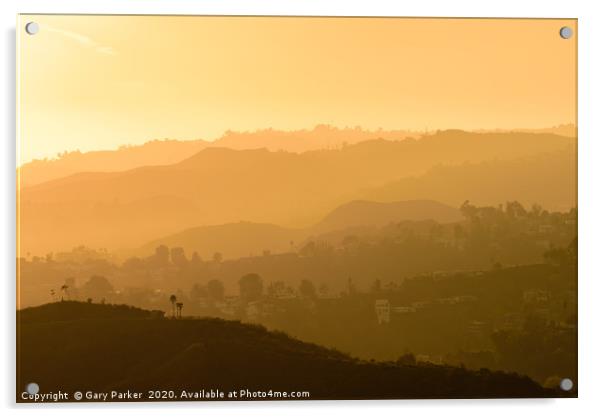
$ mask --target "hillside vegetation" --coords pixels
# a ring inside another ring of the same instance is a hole
[[[19,333],[18,386],[23,387],[32,380],[38,383],[43,391],[57,391],[129,389],[144,390],[150,389],[183,390],[219,389],[223,390],[246,389],[252,390],[309,391],[312,399],[432,398],[521,397],[543,397],[559,395],[556,391],[544,389],[527,377],[485,370],[471,371],[458,367],[427,365],[405,365],[360,361],[338,351],[299,341],[279,332],[269,332],[264,327],[217,319],[163,319],[150,312],[118,306],[70,302],[60,302],[17,312]]]

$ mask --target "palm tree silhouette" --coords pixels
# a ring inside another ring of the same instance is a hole
[[[176,306],[177,298],[176,296],[172,294],[170,297],[170,301],[172,305],[172,318],[175,318],[176,314]]]
[[[175,305],[177,306],[178,314],[178,318],[179,318],[183,317],[181,316],[183,305],[183,303],[181,302],[179,302]]]
[[[61,287],[61,291],[66,297],[68,294],[68,290],[69,286],[65,284]],[[61,301],[65,300],[64,299],[63,295],[62,297],[61,295]]]

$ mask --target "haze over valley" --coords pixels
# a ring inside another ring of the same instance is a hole
[[[442,131],[416,139],[395,140],[373,139],[333,149],[323,149],[298,153],[263,149],[237,150],[213,147],[201,150],[178,162],[165,165],[137,167],[123,171],[105,172],[84,172],[22,188],[20,192],[21,253],[41,256],[49,252],[68,250],[79,245],[116,250],[134,249],[188,229],[245,222],[265,224],[288,229],[305,229],[313,227],[338,208],[357,200],[385,203],[416,200],[429,200],[457,208],[465,199],[479,205],[493,205],[516,200],[528,205],[539,204],[549,209],[569,210],[575,202],[576,147],[574,138],[547,134],[517,133],[473,133],[458,131]],[[276,246],[256,249],[280,251],[285,241]],[[120,153],[130,153],[128,148],[114,153],[119,168]],[[30,167],[23,166],[20,174],[25,178]],[[390,219],[405,220],[401,214]]]

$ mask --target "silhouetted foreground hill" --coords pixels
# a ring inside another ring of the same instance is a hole
[[[462,368],[430,365],[400,366],[393,363],[362,362],[337,351],[289,338],[285,333],[271,332],[260,326],[209,318],[176,320],[157,318],[155,313],[123,306],[99,305],[74,302],[61,302],[18,311],[18,397],[28,382],[37,382],[41,392],[57,392],[127,390],[174,390],[179,397],[181,390],[192,391],[219,389],[225,391],[247,389],[251,391],[308,391],[311,399],[447,398],[504,397],[552,397],[560,393],[544,389],[527,377],[485,370],[471,371]]]

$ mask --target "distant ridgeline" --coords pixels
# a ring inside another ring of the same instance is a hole
[[[22,186],[30,186],[81,172],[100,171],[122,171],[143,166],[153,166],[173,164],[183,160],[206,148],[227,148],[237,150],[259,149],[263,148],[273,151],[302,152],[323,149],[333,149],[372,139],[400,140],[419,137],[422,133],[403,130],[382,130],[372,131],[359,128],[338,128],[327,125],[318,125],[311,129],[288,131],[269,129],[262,129],[252,132],[226,131],[223,136],[213,141],[199,139],[195,140],[157,139],[138,145],[126,145],[114,150],[96,150],[87,152],[75,151],[61,153],[55,158],[33,160],[22,166]]]
[[[86,152],[74,151],[61,153],[55,158],[31,161],[22,166],[24,174],[22,186],[30,186],[84,171],[121,171],[143,166],[167,165],[179,162],[208,147],[221,147],[239,150],[263,148],[274,151],[301,152],[323,149],[332,149],[354,144],[367,140],[382,139],[396,141],[412,138],[419,138],[430,133],[405,130],[381,130],[372,131],[359,128],[338,128],[326,125],[318,125],[311,129],[292,131],[286,131],[271,129],[262,129],[252,132],[242,132],[228,131],[220,138],[214,141],[201,140],[179,140],[173,139],[153,140],[140,145],[126,145],[114,150],[99,150]],[[551,134],[575,138],[576,129],[574,125],[562,125],[554,128],[542,129],[515,129],[513,133],[532,133]],[[481,130],[476,133],[508,133],[508,130]]]
[[[227,147],[207,147],[181,160],[120,169],[118,162],[123,159],[119,151],[99,168],[89,164],[50,180],[31,185],[32,166],[24,166],[20,171],[20,247],[24,254],[42,256],[51,252],[64,251],[80,245],[111,250],[139,248],[150,242],[193,228],[218,226],[242,222],[270,225],[287,229],[308,228],[339,208],[356,201],[391,203],[403,201],[431,201],[458,208],[466,199],[479,206],[519,201],[527,207],[538,204],[550,211],[568,211],[576,205],[576,139],[547,133],[472,133],[460,131],[441,131],[414,139],[395,140],[373,139],[335,148],[313,150],[299,153],[258,148],[241,150]]]
[[[270,332],[260,326],[216,319],[188,319],[176,320],[160,318],[156,313],[128,307],[63,301],[17,312],[19,346],[17,362],[19,394],[28,382],[35,381],[43,392],[58,391],[162,390],[193,391],[216,389],[224,391],[245,389],[250,390],[307,391],[310,399],[458,398],[552,397],[563,395],[555,390],[545,389],[527,377],[488,370],[472,371],[457,367],[422,364],[410,365],[401,363],[360,361],[338,351],[298,341],[280,332]]]

